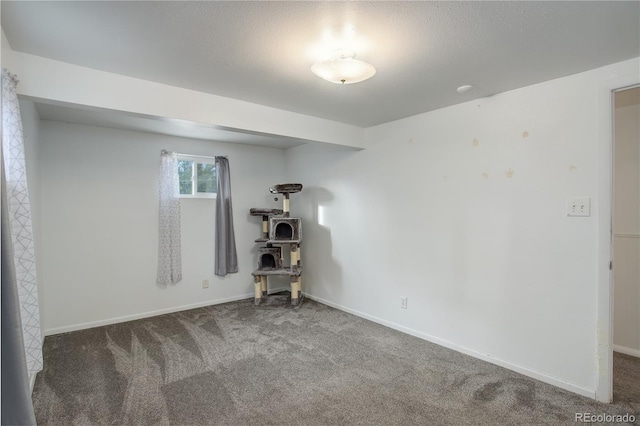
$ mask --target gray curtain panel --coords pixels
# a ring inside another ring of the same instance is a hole
[[[2,206],[1,219],[1,271],[1,407],[1,425],[35,425],[36,423],[31,397],[31,392],[25,355],[16,275],[11,237],[11,230],[7,205],[7,196],[4,169],[1,174],[1,198],[0,202]]]
[[[229,163],[227,157],[217,156],[215,161],[217,180],[216,217],[215,256],[215,274],[219,276],[224,276],[230,273],[238,273],[238,266],[234,230]]]

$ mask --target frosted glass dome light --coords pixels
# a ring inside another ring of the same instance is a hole
[[[369,79],[375,75],[376,69],[370,64],[366,62],[354,59],[356,53],[349,49],[338,49],[333,52],[330,59],[318,62],[311,67],[311,71],[319,77],[328,81],[339,84],[348,84],[357,83]]]

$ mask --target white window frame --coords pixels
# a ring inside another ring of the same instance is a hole
[[[208,199],[213,199],[217,198],[217,192],[213,193],[207,193],[197,192],[197,181],[196,176],[197,164],[203,164],[212,165],[215,167],[215,158],[205,158],[196,156],[192,156],[179,154],[178,157],[178,161],[189,161],[193,163],[192,172],[192,188],[194,192],[191,194],[179,194],[179,198],[188,198],[195,199],[199,198]]]

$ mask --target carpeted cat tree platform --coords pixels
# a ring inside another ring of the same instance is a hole
[[[258,268],[253,272],[255,293],[254,306],[273,307],[286,305],[298,310],[303,300],[301,289],[301,265],[300,246],[302,238],[302,223],[300,218],[291,218],[289,204],[290,194],[300,192],[304,185],[297,183],[276,184],[268,190],[273,194],[283,194],[283,209],[250,208],[250,216],[262,216],[262,237],[255,240],[256,243],[263,243],[267,245],[258,248]],[[268,295],[268,280],[269,276],[289,276],[291,289],[290,296],[274,295]],[[289,252],[289,265],[284,265],[284,250],[288,248]]]

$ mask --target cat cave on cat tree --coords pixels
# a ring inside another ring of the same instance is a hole
[[[301,276],[302,272],[301,265],[300,246],[302,239],[302,222],[300,218],[290,218],[290,194],[302,191],[303,185],[298,183],[286,183],[272,186],[268,190],[273,194],[283,194],[283,209],[255,208],[250,208],[250,216],[262,216],[262,237],[255,240],[256,243],[263,243],[267,245],[258,248],[258,267],[252,274],[254,278],[254,288],[255,292],[254,305],[258,306],[268,301],[269,296],[268,287],[268,276],[284,276],[289,277],[291,289],[290,307],[299,308],[303,299],[303,295],[301,291]],[[284,265],[284,251],[289,248],[289,265]]]

